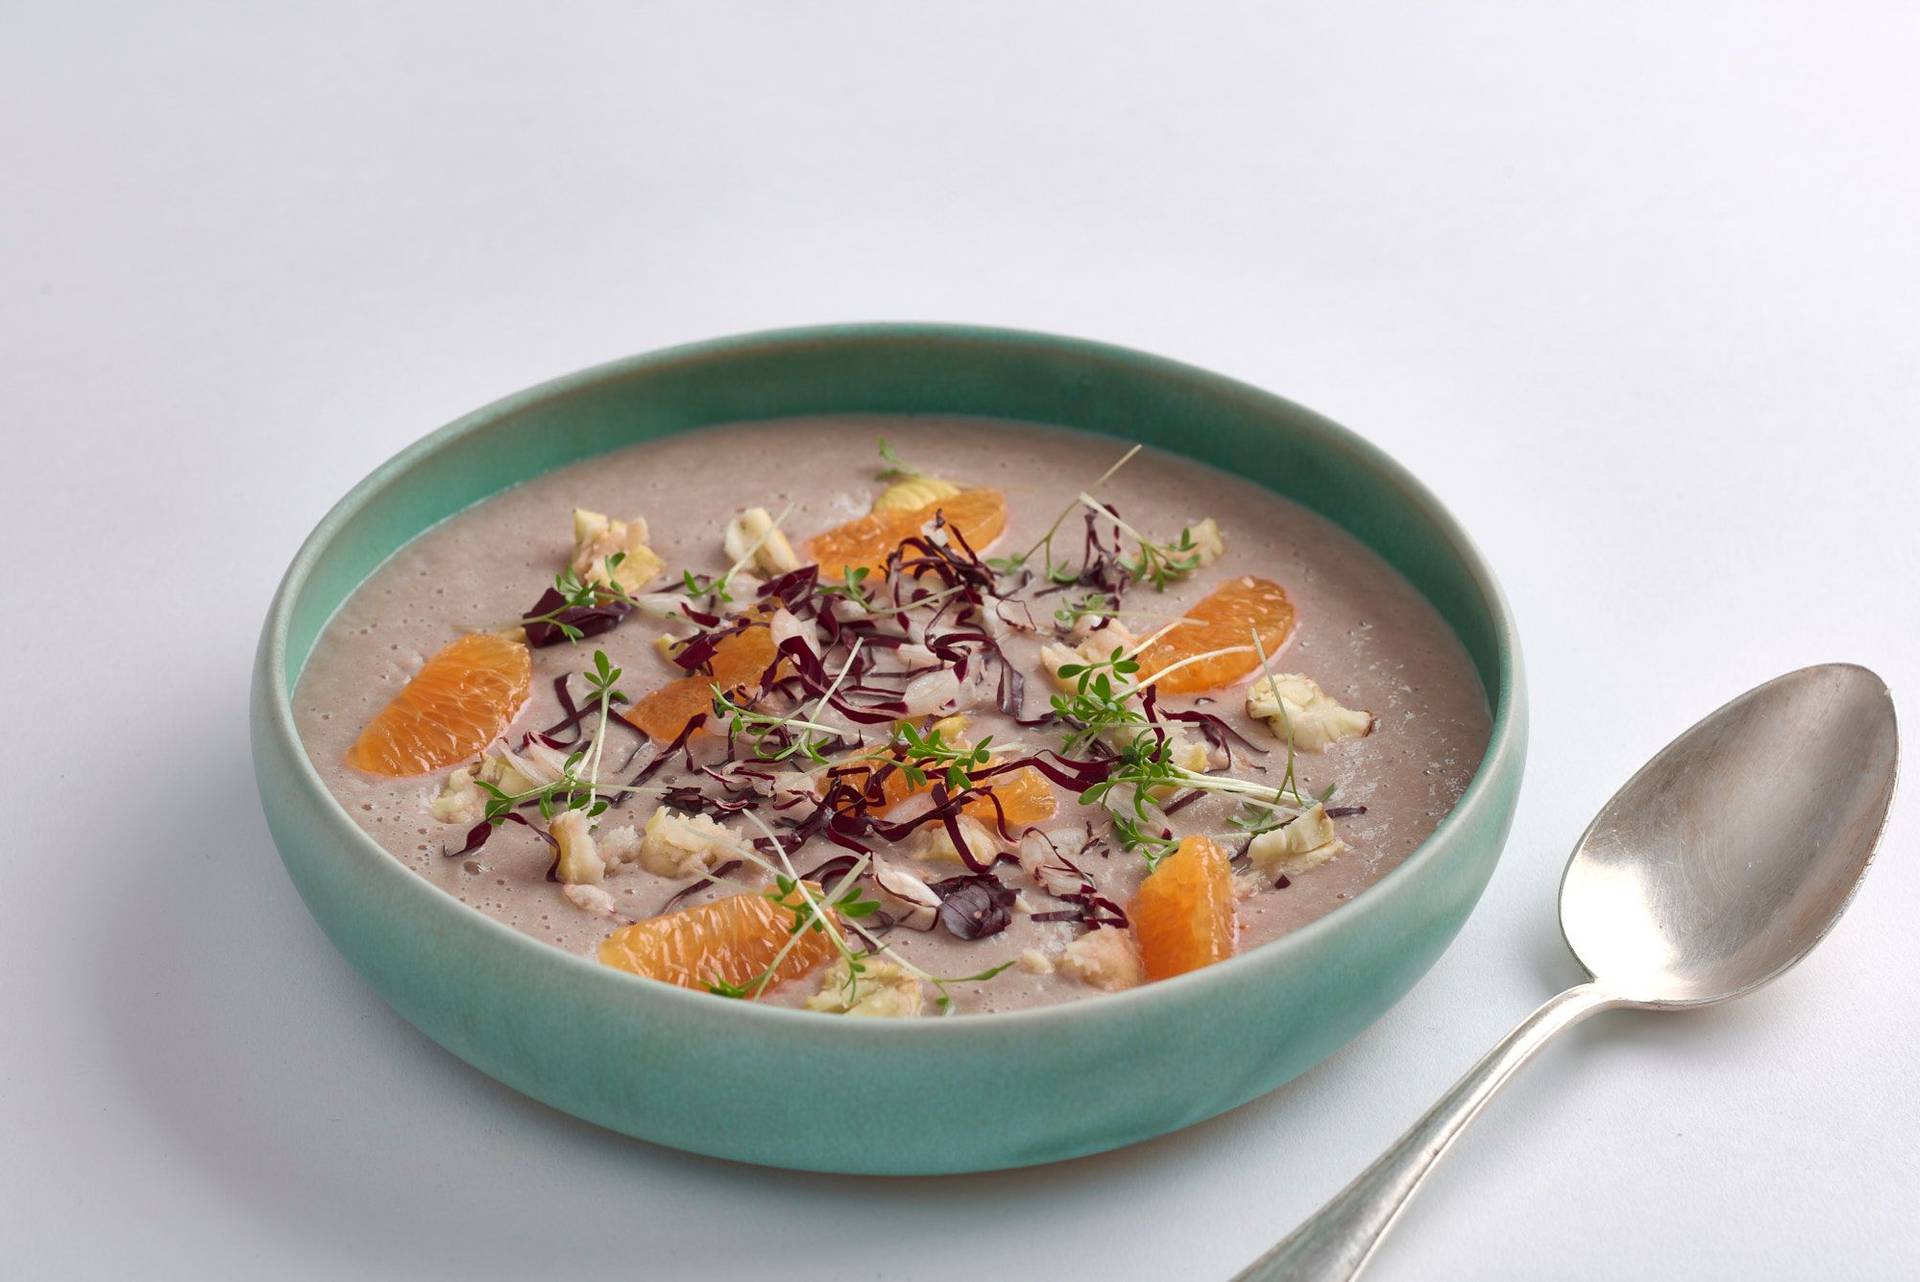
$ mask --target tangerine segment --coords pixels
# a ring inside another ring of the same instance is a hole
[[[1175,852],[1161,861],[1143,882],[1128,911],[1148,981],[1157,980],[1192,971],[1227,958],[1235,951],[1236,926],[1231,867],[1226,853],[1207,836],[1196,834],[1184,838]]]
[[[525,642],[490,632],[460,636],[435,653],[364,729],[347,753],[346,762],[362,771],[389,777],[417,775],[448,767],[473,756],[505,732],[527,700],[531,683],[531,653]]]
[[[1187,611],[1180,626],[1172,627],[1138,654],[1141,683],[1151,682],[1162,696],[1211,690],[1245,678],[1259,667],[1259,657],[1250,640],[1256,631],[1268,657],[1275,655],[1294,629],[1295,611],[1284,589],[1270,580],[1245,575],[1222,584]],[[1174,668],[1184,660],[1234,646],[1246,647],[1239,652],[1216,655]],[[1153,680],[1155,674],[1174,667],[1163,679]]]
[[[776,644],[766,624],[757,622],[719,641],[710,660],[711,674],[696,673],[674,680],[646,695],[620,715],[658,742],[670,742],[680,735],[694,716],[712,711],[712,686],[717,685],[729,692],[758,681],[777,658]]]
[[[982,796],[964,807],[967,814],[991,826],[997,824],[1002,814],[1009,828],[1029,826],[1052,818],[1056,809],[1056,798],[1051,786],[1044,776],[1029,766],[1012,772],[992,777],[988,782],[999,805],[997,811],[993,800]]]
[[[599,944],[598,957],[604,965],[685,988],[705,991],[718,982],[741,988],[755,983],[792,940],[763,992],[804,975],[835,954],[827,931],[809,929],[793,935],[794,912],[762,894],[743,893],[643,920],[617,930]],[[808,882],[809,891],[818,899],[822,891]],[[797,893],[789,901],[805,911]]]
[[[849,570],[863,567],[874,572],[882,568],[887,557],[904,541],[919,534],[924,526],[940,513],[976,553],[985,549],[1005,530],[1007,511],[1004,497],[998,489],[968,489],[908,511],[877,511],[814,536],[805,543],[805,553],[818,564],[822,580],[837,581]]]

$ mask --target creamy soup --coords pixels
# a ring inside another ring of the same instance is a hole
[[[1489,706],[1462,646],[1427,602],[1375,554],[1317,514],[1217,469],[1064,429],[929,417],[842,416],[713,427],[602,456],[531,479],[440,524],[403,547],[346,601],[315,646],[295,692],[296,723],[316,768],[344,809],[393,857],[473,908],[554,946],[699,992],[864,1016],[1003,1010],[1088,997],[1184,972],[1278,938],[1359,893],[1412,852],[1456,802],[1483,757]]]

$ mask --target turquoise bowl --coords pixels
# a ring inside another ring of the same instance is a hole
[[[1519,649],[1506,602],[1479,554],[1434,495],[1375,447],[1305,408],[1218,375],[1130,350],[1042,334],[960,327],[882,324],[766,332],[683,347],[603,365],[511,396],[442,428],[381,466],[328,513],[295,558],[265,618],[252,690],[252,745],[264,814],[294,884],[335,945],[399,1013],[448,1050],[519,1091],[602,1126],[676,1148],[753,1163],[830,1172],[900,1174],[976,1171],[1048,1162],[1131,1144],[1204,1120],[1271,1090],[1326,1058],[1403,996],[1454,937],[1487,883],[1508,831],[1525,760],[1526,718]],[[1487,755],[1459,804],[1422,846],[1389,875],[1320,921],[1213,967],[1139,989],[1038,1010],[913,1021],[854,1021],[722,1000],[618,973],[501,926],[416,876],[364,835],[324,788],[295,735],[289,693],[324,623],[359,583],[396,549],[437,522],[528,476],[640,441],[722,422],[844,412],[930,412],[1060,424],[1164,448],[1239,474],[1319,510],[1377,550],[1428,597],[1468,648],[1495,713]]]

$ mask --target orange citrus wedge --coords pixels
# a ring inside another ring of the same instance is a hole
[[[803,930],[797,938],[791,932],[795,913],[762,894],[744,893],[657,916],[618,929],[600,944],[597,956],[604,965],[685,988],[705,991],[716,982],[741,987],[757,980],[791,940],[795,941],[767,983],[767,990],[804,975],[834,955],[835,949],[825,930]],[[805,912],[801,897],[793,891],[788,902]],[[817,901],[821,888],[807,884]]]
[[[1292,631],[1296,614],[1284,589],[1270,580],[1245,576],[1225,582],[1187,611],[1180,626],[1172,627],[1138,654],[1141,683],[1150,682],[1162,696],[1207,691],[1242,679],[1258,669],[1260,659],[1251,642],[1256,629],[1268,657],[1275,655]],[[1245,649],[1184,663],[1201,655],[1237,646]],[[1169,670],[1164,678],[1155,679],[1155,674]]]
[[[994,776],[987,781],[999,806],[997,811],[993,801],[983,796],[964,807],[969,815],[992,827],[1002,814],[1009,829],[1029,826],[1050,819],[1056,811],[1056,798],[1050,783],[1037,771],[1029,767]]]
[[[476,754],[505,732],[526,702],[531,684],[531,654],[525,642],[492,633],[477,633],[458,638],[438,651],[369,723],[347,753],[346,762],[362,771],[390,777],[420,775],[451,766]]]
[[[877,511],[814,536],[804,545],[807,556],[818,563],[822,581],[832,582],[841,579],[845,572],[856,567],[879,571],[888,556],[905,540],[914,537],[939,512],[975,552],[982,552],[1005,530],[1007,511],[1004,496],[997,489],[968,489],[909,511]]]
[[[766,624],[757,622],[719,641],[710,660],[711,674],[695,673],[675,680],[648,693],[620,715],[658,742],[670,742],[680,735],[694,716],[712,711],[712,686],[717,685],[729,693],[759,680],[776,658],[776,645]],[[711,719],[703,732],[715,729]]]
[[[1128,911],[1148,980],[1159,980],[1207,966],[1231,956],[1235,949],[1236,925],[1231,870],[1227,854],[1207,836],[1197,834],[1184,838],[1175,852],[1162,860],[1143,882]]]

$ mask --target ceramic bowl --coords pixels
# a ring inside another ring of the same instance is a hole
[[[608,1128],[676,1148],[759,1164],[849,1173],[953,1173],[1049,1162],[1141,1141],[1227,1111],[1296,1077],[1368,1026],[1415,983],[1460,928],[1494,869],[1513,811],[1525,753],[1526,714],[1515,628],[1492,574],[1452,517],[1412,475],[1362,439],[1296,404],[1217,375],[1134,351],[1049,335],[948,326],[870,325],[769,332],[682,347],[604,365],[513,395],[440,429],[381,466],[330,511],[296,556],[266,616],[253,683],[251,725],[258,786],[272,835],[301,897],[338,948],[400,1014],[453,1053],[525,1094]],[[1133,990],[1035,1010],[903,1021],[851,1021],[715,998],[622,974],[523,935],[463,905],[383,852],[327,793],[294,732],[289,693],[324,623],[354,588],[391,553],[435,523],[528,476],[636,442],[721,422],[828,413],[918,411],[1059,424],[1160,447],[1239,474],[1317,509],[1384,555],[1436,606],[1468,650],[1493,703],[1492,739],[1469,789],[1433,835],[1395,870],[1323,919],[1217,966]]]

